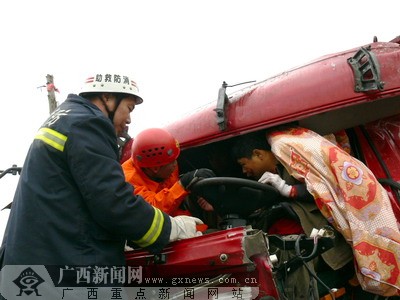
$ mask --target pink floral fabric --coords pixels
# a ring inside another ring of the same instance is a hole
[[[400,232],[386,191],[379,183],[371,171],[360,161],[351,156],[344,150],[321,136],[310,130],[302,128],[293,128],[272,133],[267,137],[273,152],[293,177],[306,183],[308,191],[313,195],[317,205],[322,213],[327,219],[345,238],[352,247],[354,255],[357,278],[364,290],[383,296],[400,295]]]

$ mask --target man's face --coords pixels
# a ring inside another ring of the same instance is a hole
[[[262,169],[261,161],[256,157],[253,155],[250,159],[246,158],[241,158],[237,160],[239,164],[242,168],[242,172],[248,177],[249,177],[253,178],[257,180],[261,177],[264,172]]]
[[[175,169],[177,165],[177,161],[175,159],[174,161],[168,164],[161,166],[152,167],[144,168],[143,169],[146,175],[154,180],[155,179],[157,179],[163,181],[169,178]]]
[[[117,136],[122,136],[123,133],[128,131],[128,126],[131,122],[130,113],[134,110],[136,103],[136,98],[133,96],[128,96],[124,98],[123,98],[118,106],[116,111],[115,112],[113,120]]]
[[[176,159],[175,161],[174,161],[170,163],[159,167],[157,174],[157,177],[161,179],[166,179],[170,177],[170,176],[173,172],[176,167],[177,163]]]
[[[276,172],[276,160],[272,153],[272,152],[264,150],[254,150],[251,158],[245,158],[247,157],[239,158],[237,161],[242,168],[242,172],[248,177],[251,177],[257,180],[263,175],[266,171],[274,173]]]

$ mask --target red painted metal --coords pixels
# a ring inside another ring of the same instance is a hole
[[[189,268],[180,270],[184,273],[192,273],[191,267],[196,266],[205,266],[214,271],[216,267],[223,269],[229,267],[236,267],[238,266],[246,268],[251,263],[246,256],[245,250],[243,248],[243,240],[246,235],[246,230],[241,227],[216,232],[204,235],[196,238],[186,239],[171,243],[162,251],[161,255],[165,255],[165,264],[159,264],[153,260],[154,256],[145,251],[140,251],[128,252],[126,255],[128,266],[132,261],[139,265],[154,265],[159,275],[167,276],[173,266],[176,270],[181,266],[189,266]],[[220,261],[220,254],[226,254],[230,259],[226,261]],[[163,271],[166,267],[166,272]]]
[[[248,230],[244,227],[237,227],[203,235],[199,237],[177,241],[170,244],[158,255],[154,255],[142,250],[138,250],[126,252],[126,260],[128,266],[142,266],[144,277],[154,278],[155,277],[161,277],[165,279],[175,278],[196,278],[197,281],[200,278],[210,280],[220,275],[229,274],[228,284],[222,278],[218,286],[228,286],[234,277],[235,282],[239,282],[244,286],[255,287],[258,293],[257,300],[263,296],[272,296],[278,299],[278,294],[272,271],[272,265],[270,261],[264,234],[259,231]]]
[[[377,42],[365,46],[371,46],[371,51],[378,59],[381,75],[381,80],[385,83],[383,91],[376,91],[365,93],[358,93],[354,91],[354,78],[352,69],[346,60],[353,56],[359,48],[324,56],[303,66],[285,72],[237,92],[230,96],[226,111],[227,119],[227,127],[226,131],[220,131],[216,121],[215,102],[201,108],[186,116],[167,125],[166,129],[174,135],[181,144],[182,149],[215,141],[251,131],[305,118],[331,110],[392,97],[400,94],[400,73],[398,69],[400,58],[400,45],[396,43],[381,43]]]
[[[365,125],[365,134],[359,127],[355,129],[362,153],[366,164],[373,172],[377,179],[386,179],[390,178],[399,183],[400,183],[400,115],[395,116],[372,122]],[[393,209],[398,220],[400,220],[400,204],[393,189],[386,184],[383,184],[388,193]],[[377,153],[374,152],[372,147],[376,147]],[[386,172],[384,166],[385,166],[387,170]]]

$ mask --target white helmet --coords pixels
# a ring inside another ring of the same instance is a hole
[[[144,101],[139,94],[139,91],[136,82],[127,76],[119,74],[113,73],[97,73],[92,76],[88,77],[83,85],[79,94],[81,96],[87,93],[99,93],[103,92],[118,93],[128,94],[136,96],[136,104],[140,104]]]

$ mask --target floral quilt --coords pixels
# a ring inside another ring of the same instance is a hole
[[[267,137],[273,152],[293,177],[306,183],[308,191],[313,195],[317,205],[322,213],[333,226],[341,233],[352,247],[355,260],[355,268],[358,280],[365,291],[384,296],[400,295],[400,232],[386,190],[382,187],[373,174],[363,163],[350,155],[348,149],[343,149],[336,144],[310,130],[303,128],[292,128],[271,133]]]

